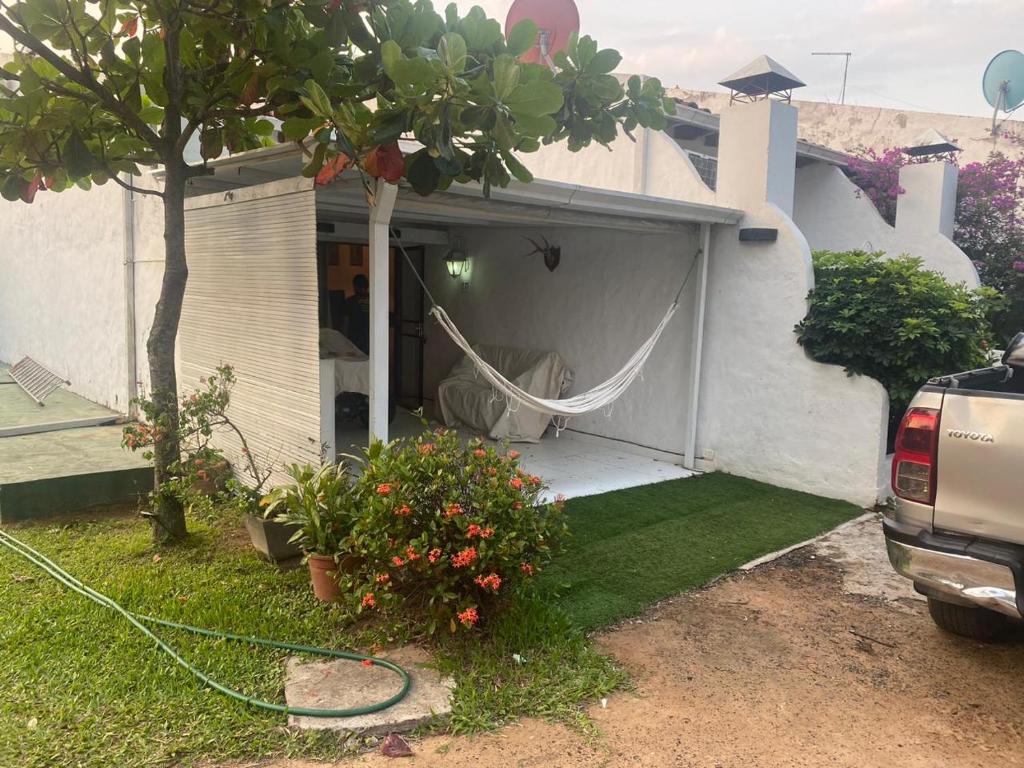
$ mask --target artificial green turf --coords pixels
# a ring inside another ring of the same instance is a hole
[[[564,552],[543,575],[543,585],[558,592],[560,606],[579,627],[590,630],[638,614],[655,601],[698,586],[757,557],[806,540],[860,514],[862,510],[847,502],[827,499],[721,473],[693,477],[569,500],[567,510],[571,535]]]

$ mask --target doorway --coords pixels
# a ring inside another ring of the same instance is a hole
[[[405,259],[393,246],[389,251],[390,276],[389,315],[389,359],[391,375],[391,390],[396,404],[411,410],[422,407],[424,400],[424,315],[425,303],[422,288]],[[355,283],[359,275],[369,278],[369,250],[367,244],[317,241],[320,326],[347,334],[352,330],[351,313],[359,310],[353,301]],[[416,269],[423,275],[425,249],[421,246],[406,249]],[[352,338],[357,346],[364,347],[363,338]]]

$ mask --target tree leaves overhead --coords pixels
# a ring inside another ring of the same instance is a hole
[[[481,180],[486,188],[532,177],[516,155],[536,150],[541,144],[565,140],[574,151],[594,141],[608,145],[621,130],[665,126],[663,91],[657,80],[632,79],[625,88],[612,74],[622,56],[587,37],[574,39],[554,70],[517,60],[536,43],[537,25],[520,21],[505,40],[500,24],[475,6],[463,17],[452,4],[440,16],[428,0],[382,0],[360,3],[336,0],[212,0],[205,3],[60,0],[23,0],[0,12],[0,27],[15,36],[19,49],[0,82],[0,187],[21,198],[39,173],[52,180],[52,189],[103,181],[142,166],[180,162],[193,134],[198,141],[200,158],[188,158],[193,165],[276,140],[304,142],[309,176],[316,176],[327,164],[395,178],[393,142],[404,136],[421,145],[405,162],[405,177],[424,195],[457,181]],[[40,56],[40,44],[53,55]],[[349,161],[332,163],[341,154]]]

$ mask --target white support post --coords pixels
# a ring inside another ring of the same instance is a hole
[[[369,361],[369,439],[388,441],[390,387],[389,378],[390,356],[389,330],[390,294],[389,288],[390,274],[389,252],[390,240],[389,227],[398,192],[397,186],[378,178],[369,215],[369,289],[370,301],[369,334],[370,338]]]
[[[702,357],[709,260],[711,239],[711,224],[701,224],[701,249],[699,260],[693,322],[693,333],[691,349],[691,377],[688,408],[688,417],[684,464],[687,469],[695,470],[697,459],[696,455]]]

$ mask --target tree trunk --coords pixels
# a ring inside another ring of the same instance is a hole
[[[175,356],[177,334],[188,274],[185,249],[184,195],[186,178],[184,163],[179,162],[165,165],[165,182],[163,204],[165,252],[165,265],[160,294],[147,344],[152,390],[151,396],[156,410],[155,426],[159,428],[159,437],[154,446],[155,483],[158,488],[174,475],[174,467],[180,459],[180,447],[177,435],[179,419]],[[182,502],[175,495],[157,493],[151,519],[154,539],[159,545],[183,539],[187,531]]]

